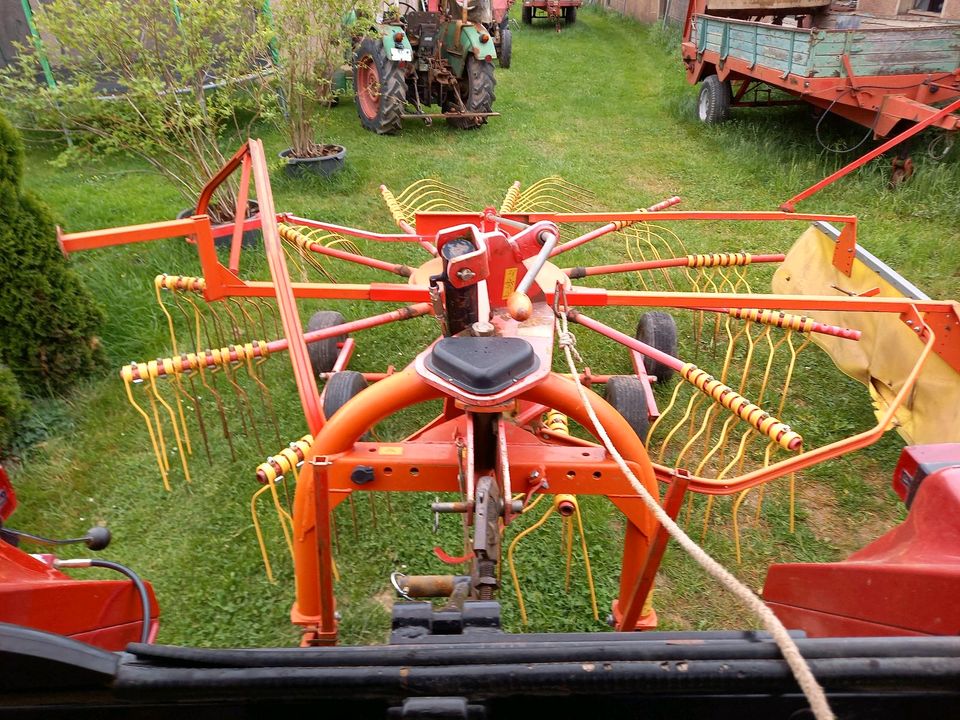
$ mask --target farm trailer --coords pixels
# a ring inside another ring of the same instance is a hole
[[[883,17],[861,12],[836,12],[821,0],[690,0],[683,29],[682,56],[689,82],[701,84],[697,113],[703,122],[719,122],[727,117],[731,106],[783,105],[806,102],[825,112],[831,112],[871,129],[876,138],[886,137],[900,124],[908,126],[930,120],[932,125],[951,132],[960,128],[960,116],[952,112],[934,119],[943,104],[960,97],[960,21],[913,15]],[[794,97],[789,99],[770,91],[777,89]]]

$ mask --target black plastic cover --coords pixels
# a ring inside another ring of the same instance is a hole
[[[441,338],[426,359],[426,366],[432,371],[465,391],[478,395],[492,395],[508,387],[516,381],[528,375],[539,367],[539,360],[530,344],[522,338],[510,337],[455,337]]]

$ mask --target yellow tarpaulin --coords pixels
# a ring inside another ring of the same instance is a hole
[[[916,363],[924,345],[915,332],[902,321],[896,313],[879,313],[818,311],[812,314],[817,321],[859,330],[863,333],[859,342],[818,334],[813,335],[813,340],[828,353],[838,368],[868,388],[878,417],[885,412]],[[879,287],[878,297],[905,297],[902,292],[858,258],[854,262],[850,277],[833,267],[832,260],[836,245],[832,238],[815,226],[810,226],[794,245],[772,280],[773,293],[780,294],[843,296],[844,292],[860,294]],[[960,442],[960,375],[936,354],[932,352],[912,391],[895,414],[894,426],[909,444]]]

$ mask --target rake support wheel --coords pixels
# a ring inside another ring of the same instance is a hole
[[[361,373],[354,371],[342,371],[333,374],[328,381],[324,389],[323,412],[324,417],[328,420],[353,397],[367,387],[367,382]]]
[[[531,7],[523,6],[521,14],[523,23],[528,25],[532,23],[533,12]]]
[[[465,71],[465,91],[461,91],[465,98],[464,103],[468,112],[491,112],[495,96],[495,77],[492,63],[477,58],[471,55],[467,59]],[[461,129],[474,129],[487,122],[486,117],[468,117],[466,118],[448,118],[448,122]]]
[[[606,399],[628,422],[641,441],[645,443],[649,430],[649,417],[646,396],[641,382],[638,378],[631,376],[612,376],[606,384]]]
[[[363,39],[354,55],[353,70],[356,106],[362,126],[378,134],[391,134],[401,130],[403,109],[406,103],[406,81],[403,72],[398,63],[388,60],[385,55],[382,43],[376,38],[367,37]]]
[[[641,314],[636,331],[636,339],[664,353],[676,357],[678,352],[677,335],[677,327],[674,319],[670,314],[660,311],[652,311]],[[644,367],[648,375],[655,376],[659,384],[666,385],[674,373],[673,369],[649,357],[644,357]]]
[[[307,344],[308,355],[315,375],[332,371],[340,351],[338,345],[346,340],[347,335],[345,334]],[[311,316],[307,326],[307,333],[336,326],[345,322],[344,318],[340,312],[323,310],[315,313]]]

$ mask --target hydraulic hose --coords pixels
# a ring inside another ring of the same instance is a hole
[[[144,644],[149,644],[150,626],[150,603],[145,584],[135,571],[117,562],[97,559],[69,559],[67,560],[57,560],[55,564],[57,568],[73,568],[96,567],[111,569],[123,574],[131,580],[139,593],[143,614],[140,642]]]

